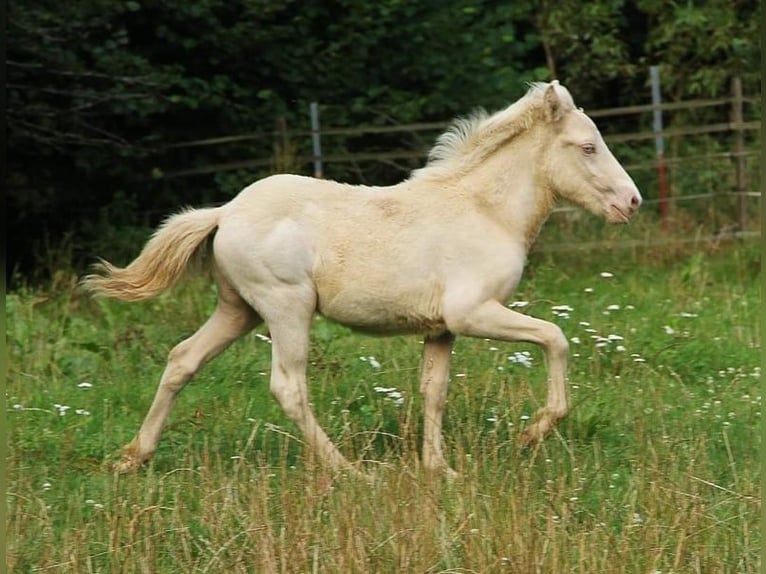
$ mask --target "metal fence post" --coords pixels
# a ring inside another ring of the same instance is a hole
[[[661,106],[660,77],[660,70],[659,66],[650,66],[650,73],[652,94],[653,116],[653,129],[655,136],[655,143],[657,159],[658,180],[659,192],[659,208],[661,220],[664,226],[666,224],[668,205],[668,191],[664,153],[663,126]]]
[[[310,102],[311,129],[313,149],[314,171],[314,177],[319,178],[323,178],[321,146],[319,127],[319,119],[318,102]]]

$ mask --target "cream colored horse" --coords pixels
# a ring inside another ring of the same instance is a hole
[[[522,443],[538,442],[567,411],[567,340],[558,326],[514,311],[503,305],[520,281],[527,252],[558,198],[565,198],[614,223],[626,223],[642,202],[637,187],[606,146],[594,122],[574,104],[568,91],[556,82],[534,85],[522,99],[494,115],[481,114],[459,121],[438,139],[426,166],[401,183],[388,187],[353,186],[293,175],[277,175],[255,182],[222,207],[185,211],[167,219],[134,262],[122,269],[102,262],[99,274],[84,277],[85,287],[98,294],[134,302],[157,295],[177,282],[191,258],[212,240],[212,268],[218,287],[218,305],[211,317],[196,333],[173,348],[151,407],[135,439],[124,448],[118,471],[134,470],[152,456],[176,396],[201,367],[237,339],[265,320],[272,339],[271,391],[325,464],[339,470],[350,465],[318,424],[310,407],[306,378],[310,325],[314,313],[368,333],[418,333],[425,337],[420,388],[426,401],[422,466],[451,473],[444,454],[441,426],[447,391],[451,350],[456,335],[537,343],[546,351],[549,379],[547,402],[521,436]]]

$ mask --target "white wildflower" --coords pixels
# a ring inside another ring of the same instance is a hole
[[[67,411],[71,408],[70,406],[58,404],[57,403],[53,405],[55,410],[57,410],[59,415],[61,416],[65,416]]]
[[[525,367],[530,368],[532,367],[532,357],[528,351],[520,351],[522,352],[517,352],[512,355],[508,357],[508,361],[512,363],[516,363],[520,364]]]
[[[402,392],[398,391],[395,387],[387,387],[377,386],[373,388],[377,392],[386,395],[386,398],[394,402],[397,406],[401,406],[404,402],[404,398]]]

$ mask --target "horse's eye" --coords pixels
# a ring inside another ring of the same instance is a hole
[[[591,155],[595,154],[596,150],[596,148],[594,144],[590,143],[586,143],[581,145],[581,149],[582,149],[584,154],[587,155]]]

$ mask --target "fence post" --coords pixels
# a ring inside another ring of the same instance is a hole
[[[275,173],[283,173],[292,171],[294,168],[294,154],[291,147],[288,133],[286,117],[282,115],[277,118],[276,125],[276,132],[273,146],[274,150],[274,159],[272,168]]]
[[[311,102],[310,105],[311,127],[313,149],[314,169],[314,177],[319,178],[323,178],[322,162],[321,155],[321,144],[319,128],[319,119],[318,102]]]
[[[655,65],[650,67],[651,88],[652,92],[653,118],[653,130],[655,134],[655,143],[657,159],[658,180],[659,192],[659,208],[661,221],[664,227],[667,223],[668,199],[668,191],[664,153],[663,127],[662,114],[660,107],[661,102],[660,81],[660,67]]]
[[[734,151],[736,186],[736,190],[738,197],[738,219],[740,231],[744,231],[747,220],[747,198],[746,163],[744,153],[744,135],[742,127],[743,119],[743,96],[742,91],[741,78],[737,76],[732,78],[731,84],[732,98],[731,120],[732,128],[734,132]]]

